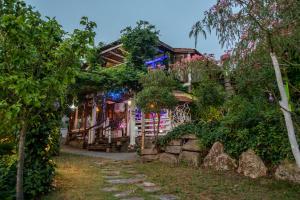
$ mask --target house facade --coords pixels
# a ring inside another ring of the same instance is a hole
[[[136,107],[133,95],[129,91],[121,90],[120,91],[108,92],[105,93],[101,91],[95,94],[86,95],[84,103],[74,108],[69,117],[69,125],[66,143],[75,146],[91,150],[104,151],[119,151],[123,152],[135,146],[138,140],[142,140],[146,137],[152,137],[155,127],[157,127],[158,117],[153,113],[142,113],[140,109]],[[177,107],[173,110],[162,110],[160,116],[160,136],[165,134],[180,124],[185,123],[191,120],[189,105],[192,101],[192,96],[186,93],[179,91],[173,91],[174,96],[176,97],[179,103]],[[157,56],[152,60],[145,61],[148,70],[164,69],[168,70],[172,64],[181,60],[197,55],[201,55],[197,50],[186,48],[174,48],[160,41],[158,48]],[[116,41],[102,48],[100,54],[104,62],[103,67],[117,67],[125,62],[125,58],[127,54],[120,41]]]

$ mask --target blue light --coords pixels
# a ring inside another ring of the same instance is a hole
[[[144,63],[148,66],[149,65],[150,65],[154,68],[156,65],[156,64],[165,60],[168,59],[168,56],[166,55],[159,57],[153,60],[151,60]]]
[[[106,96],[114,101],[118,101],[122,99],[123,96],[126,91],[123,89],[121,90],[115,91],[111,91],[107,92]]]

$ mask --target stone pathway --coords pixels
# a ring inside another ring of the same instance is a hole
[[[145,198],[140,196],[147,196],[147,199],[160,200],[179,200],[179,197],[171,194],[163,194],[160,187],[154,183],[147,181],[147,176],[139,173],[135,171],[134,167],[127,163],[126,165],[119,163],[117,170],[116,167],[111,167],[102,165],[98,165],[102,168],[102,172],[104,175],[105,181],[107,185],[105,188],[101,188],[103,192],[111,193],[115,198],[122,200],[144,200]],[[115,163],[111,163],[111,165],[115,165]],[[144,194],[146,195],[141,195],[141,193]]]
[[[114,197],[121,200],[145,200],[143,196],[147,196],[147,199],[160,200],[179,200],[179,197],[171,194],[164,194],[159,186],[154,183],[147,181],[147,176],[136,171],[134,167],[131,163],[137,160],[137,156],[136,153],[114,153],[96,152],[73,148],[65,145],[63,145],[61,149],[62,152],[85,156],[105,158],[110,160],[108,161],[96,162],[93,164],[101,169],[105,179],[106,185],[101,191],[109,193]]]

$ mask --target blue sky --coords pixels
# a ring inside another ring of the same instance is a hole
[[[97,23],[98,26],[96,30],[97,34],[96,39],[97,42],[102,41],[106,43],[112,42],[120,37],[120,31],[127,26],[133,26],[137,20],[145,20],[155,25],[160,32],[160,39],[173,47],[194,47],[194,40],[187,37],[191,27],[195,22],[203,17],[203,12],[211,7],[217,0],[25,0],[26,3],[31,5],[37,9],[43,16],[55,17],[66,31],[70,32],[74,29],[79,27],[79,23],[81,16],[88,16],[89,19]],[[217,60],[223,52],[218,42],[216,36],[214,34],[205,39],[199,38],[197,49],[203,53],[215,53]]]

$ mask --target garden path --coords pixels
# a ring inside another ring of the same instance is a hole
[[[66,145],[62,145],[61,148],[61,152],[66,153],[70,153],[72,154],[86,156],[103,158],[107,159],[116,160],[128,160],[132,161],[137,160],[137,154],[135,153],[108,153],[104,152],[90,151],[83,149],[72,148],[72,147]]]
[[[103,158],[108,160],[99,161],[94,163],[100,170],[103,177],[105,181],[104,185],[101,189],[102,192],[106,193],[114,199],[119,200],[144,200],[148,199],[159,200],[177,200],[180,198],[172,194],[165,194],[162,190],[160,186],[155,183],[148,181],[146,175],[141,173],[136,170],[133,164],[135,162],[138,160],[136,153],[115,153],[95,152],[78,149],[63,145],[61,148],[61,152],[66,153],[84,156],[96,157]]]

